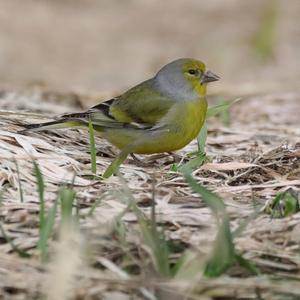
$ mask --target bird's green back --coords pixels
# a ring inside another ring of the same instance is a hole
[[[174,103],[175,101],[168,97],[161,94],[153,85],[153,81],[150,79],[132,88],[117,98],[111,106],[110,110],[110,114],[117,120],[121,122],[128,123],[134,122],[139,123],[145,123],[151,125],[157,124],[161,118],[165,116]]]

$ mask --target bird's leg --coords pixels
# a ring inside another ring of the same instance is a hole
[[[173,152],[166,152],[173,158],[173,162],[171,163],[176,163],[176,164],[180,162],[181,160],[181,159],[180,155],[177,154]]]
[[[132,153],[130,155],[133,159],[137,166],[144,167],[148,167],[152,164],[159,159],[166,157],[166,153],[163,153],[152,155],[150,157],[143,159],[142,160],[138,158]],[[179,163],[181,159],[182,158],[178,155],[172,152],[167,152],[168,156],[169,154],[173,159],[174,160],[170,163]]]
[[[112,175],[116,173],[119,169],[120,165],[125,161],[128,155],[132,152],[132,148],[130,147],[126,147],[126,148],[121,151],[121,152],[113,161],[108,167],[104,173],[103,176],[104,178],[108,178]]]
[[[138,158],[132,153],[130,155],[133,159],[136,165],[142,167],[147,167],[149,164]]]
[[[152,165],[155,161],[166,156],[167,155],[162,153],[160,154],[156,154],[146,158],[142,160],[137,158],[132,152],[131,154],[130,154],[133,159],[138,166],[144,167],[148,167]]]

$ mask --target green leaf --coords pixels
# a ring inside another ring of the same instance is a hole
[[[194,170],[198,168],[204,164],[207,159],[207,158],[206,154],[202,152],[198,152],[196,156],[184,164],[182,166],[178,167],[178,171],[184,173],[189,170]]]
[[[284,192],[278,193],[271,203],[266,207],[264,211],[268,214],[275,218],[281,218],[289,216],[294,214],[300,211],[298,196],[296,192],[291,189],[288,190]]]
[[[169,171],[170,172],[177,172],[178,170],[178,165],[176,163],[172,163],[174,164],[171,164]]]
[[[283,193],[282,200],[285,204],[284,215],[286,217],[295,214],[300,211],[299,204],[298,196],[297,195],[292,189],[289,190]]]

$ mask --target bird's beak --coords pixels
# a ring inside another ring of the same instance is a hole
[[[207,71],[207,72],[203,74],[200,80],[201,84],[207,83],[210,82],[217,81],[221,78],[219,76],[210,71]]]

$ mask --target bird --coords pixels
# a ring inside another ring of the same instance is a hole
[[[207,109],[206,89],[208,83],[219,80],[219,76],[208,70],[203,62],[192,58],[179,58],[165,65],[151,78],[131,88],[118,96],[98,104],[83,112],[63,114],[57,117],[53,121],[34,124],[24,124],[25,129],[21,132],[66,128],[71,127],[88,127],[90,122],[97,133],[120,150],[119,154],[105,171],[102,177],[107,178],[116,173],[129,154],[149,154],[171,152],[182,148],[191,142],[199,133],[205,121]]]

